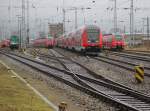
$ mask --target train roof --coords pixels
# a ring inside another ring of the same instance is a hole
[[[115,33],[117,34],[113,33],[108,33],[110,34],[103,34],[103,36],[115,35],[123,35],[123,33]]]
[[[39,37],[32,40],[44,39],[48,39],[53,38],[52,36],[50,37],[46,36],[48,37]]]
[[[85,25],[80,28],[83,29],[81,28],[85,29],[90,29],[95,28],[100,29],[100,27],[96,25]]]
[[[94,28],[93,29],[97,28],[95,29],[99,29],[101,28],[96,25],[85,25],[83,26],[82,26],[75,30],[73,30],[65,34],[59,36],[58,38],[67,36],[73,34],[78,31],[84,32],[83,31],[85,30]]]
[[[103,34],[103,36],[107,36],[112,35],[114,34]]]

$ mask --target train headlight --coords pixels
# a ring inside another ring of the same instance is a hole
[[[11,43],[13,45],[16,43]]]

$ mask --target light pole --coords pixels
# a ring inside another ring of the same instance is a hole
[[[46,34],[50,33],[48,31],[48,27],[49,29],[48,24],[50,23],[50,19],[49,18],[45,18],[44,21],[45,21],[44,24],[44,30]]]
[[[63,0],[63,10],[62,8],[63,14],[63,33],[65,34],[66,33],[65,24],[65,18],[66,14],[65,7],[65,0]]]
[[[142,18],[143,22],[143,35],[144,33],[144,27],[146,26],[147,28],[147,33],[145,37],[148,38],[146,39],[150,41],[150,36],[149,32],[150,34],[149,30],[150,32],[149,27],[149,17],[145,18]],[[145,19],[147,24],[145,25],[144,22],[145,24]],[[148,44],[150,44],[149,41]],[[148,45],[147,45],[148,47],[150,46]],[[144,45],[144,44],[143,43],[143,45]]]
[[[75,10],[75,29],[79,28],[78,27],[78,23],[77,14],[77,10],[80,10],[78,9],[82,10],[87,9],[92,9],[88,7],[89,8],[82,8],[72,7],[68,9],[65,9],[65,0],[63,0],[63,9],[62,7],[63,15],[63,31],[64,35],[66,32],[65,25],[66,19],[65,21],[66,17],[65,19],[66,13],[66,11],[69,10]],[[85,23],[85,14],[84,16],[84,25]],[[93,3],[94,3],[94,2],[93,1]]]
[[[36,10],[34,10],[35,12],[35,20],[34,24],[35,30],[34,29],[35,33],[35,36],[37,36],[37,33],[38,29],[37,31],[38,24],[37,11],[38,11],[36,6],[32,4],[32,8]]]
[[[145,18],[142,18],[142,26],[143,24],[142,29],[143,34],[144,36],[144,32],[145,24]]]
[[[70,7],[72,8],[64,9],[65,14],[67,10],[71,10],[75,11],[75,29],[79,28],[78,27],[78,13],[77,12],[78,10],[91,9],[90,7],[85,8],[81,7],[83,8],[74,7]],[[85,16],[84,18],[84,23],[85,21]],[[64,22],[66,22],[65,20]]]
[[[19,36],[20,34],[19,39],[19,48],[21,51],[22,47],[22,27],[21,22],[23,21],[19,20],[19,16],[18,18],[18,22],[20,22],[17,24],[21,24],[18,26],[20,27],[19,31],[20,29],[19,34],[20,32]],[[20,17],[21,19],[23,18],[21,17]]]
[[[117,0],[114,0],[114,32],[116,35],[117,31]]]
[[[5,20],[2,20],[2,40],[5,39],[5,33],[6,35],[5,30]]]
[[[29,40],[30,40],[29,36],[30,32],[30,30],[29,26],[30,28],[29,23],[29,0],[27,0],[27,44],[29,44]]]
[[[87,9],[87,10],[92,8],[88,7],[86,8],[81,8],[82,12],[83,10],[84,22],[84,26],[86,23],[85,13],[84,10]]]
[[[149,33],[149,17],[147,17],[147,37],[149,41],[149,36],[150,38]]]
[[[130,8],[123,8],[126,10],[130,9],[130,37],[131,35],[130,42],[130,46],[132,46],[133,45],[134,47],[134,40],[135,42],[134,38],[135,40],[134,35],[134,4],[133,0],[131,0]],[[131,43],[131,41],[132,41],[132,42]]]
[[[78,21],[77,14],[77,7],[74,8],[75,12],[75,29],[79,28],[78,27],[78,23],[77,19]]]
[[[125,23],[123,26],[123,31],[125,34],[126,30]],[[120,23],[123,23],[126,21],[120,21]]]
[[[25,0],[22,0],[22,26],[21,24],[22,28],[22,32],[21,30],[22,34],[21,33],[22,37],[21,41],[22,39],[21,43],[22,41],[21,48],[26,47],[25,44],[24,44],[26,39],[24,39],[24,36],[26,38],[25,34],[26,35],[25,19]]]
[[[134,47],[134,40],[135,42],[134,38],[135,40],[134,35],[134,11],[133,0],[131,0],[130,13],[130,33],[132,40],[132,44]]]
[[[111,0],[114,1],[114,8],[113,8],[112,7],[111,12],[112,10],[113,9],[114,11],[113,18],[113,24],[114,22],[113,26],[114,24],[113,29],[113,31],[116,35],[117,31],[117,0]],[[109,8],[106,9],[109,10]]]
[[[9,22],[9,37],[11,34],[11,0],[9,0],[9,5],[8,9],[9,17],[8,24]]]
[[[65,34],[66,33],[65,24],[65,18],[66,12],[64,8],[63,10],[63,33]]]
[[[83,7],[81,8],[74,7],[75,13],[75,29],[79,28],[78,27],[78,23],[77,10],[85,10],[92,9],[90,7],[84,8]],[[85,23],[85,15],[84,17],[84,25]]]
[[[16,15],[18,22],[18,37],[19,35],[19,29],[20,31],[19,25],[20,27],[19,21],[21,17],[21,15]]]
[[[149,17],[147,17],[147,30],[148,42],[149,40],[148,45],[148,50],[150,46],[150,34],[149,30],[150,32],[149,27]]]
[[[21,51],[22,45],[22,19],[21,15],[16,15],[18,19],[18,30],[19,42],[19,48]]]

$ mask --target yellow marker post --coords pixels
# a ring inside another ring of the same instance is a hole
[[[59,111],[67,111],[67,103],[63,102],[61,102],[59,106]]]
[[[25,48],[22,48],[21,51],[23,54],[25,52]]]
[[[135,79],[136,79],[138,83],[142,83],[144,80],[144,67],[140,65],[141,66],[135,66]]]
[[[105,56],[109,56],[109,51],[107,49],[105,52]]]
[[[37,56],[36,50],[33,50],[32,54],[35,59]]]

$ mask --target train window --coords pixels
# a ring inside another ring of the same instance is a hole
[[[115,36],[116,40],[122,40],[122,36],[121,35],[117,35]]]
[[[112,42],[112,35],[106,35],[105,37],[104,35],[103,42]]]
[[[96,29],[88,29],[87,34],[88,32],[88,40],[91,42],[95,42],[99,40],[99,37],[100,31]]]
[[[18,42],[19,41],[19,37],[17,36],[11,36],[10,40],[14,42]]]
[[[108,42],[112,42],[112,38],[111,35],[108,39]]]

